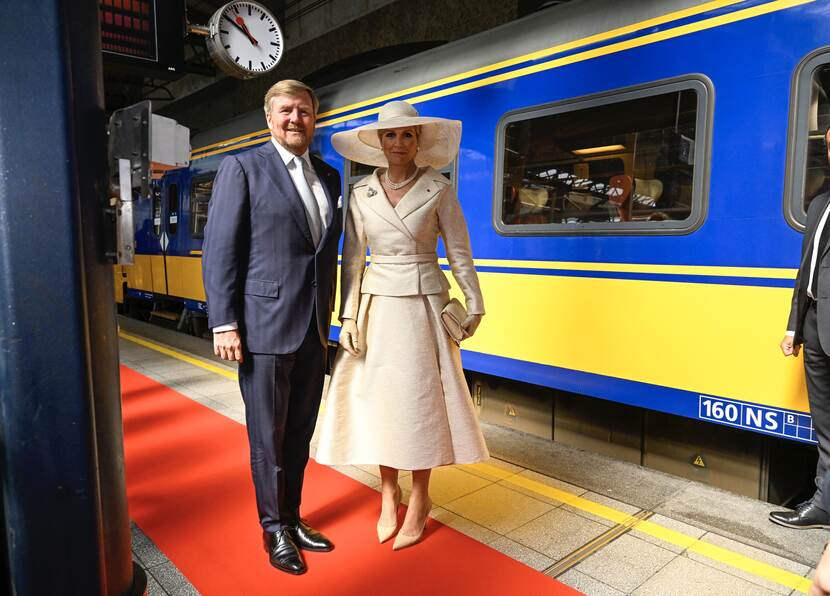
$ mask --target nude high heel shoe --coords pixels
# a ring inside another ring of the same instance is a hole
[[[401,501],[402,493],[400,486],[396,485],[395,501],[396,523],[393,525],[383,525],[379,519],[377,526],[377,534],[380,543],[383,543],[393,536],[397,528],[397,511]]]
[[[423,535],[429,517],[429,513],[432,508],[432,501],[428,497],[423,523],[417,535],[408,535],[401,532],[398,533],[393,544],[393,550],[399,550],[413,545],[420,541]]]

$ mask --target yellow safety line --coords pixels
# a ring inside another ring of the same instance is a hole
[[[814,2],[816,0],[775,0],[765,4],[669,29],[578,53],[572,55],[485,78],[407,99],[408,103],[415,104],[447,96],[540,72],[635,48],[763,15]],[[231,150],[228,145],[232,140],[248,138],[266,133],[268,129],[264,129],[194,150],[191,154],[193,160],[211,156]],[[376,107],[317,123],[318,128],[329,126],[356,118],[377,113],[381,107]],[[397,97],[418,88],[412,88],[325,112],[319,116],[323,116],[341,112],[359,105],[365,105]],[[260,138],[235,145],[231,149],[239,149],[266,142]],[[712,5],[707,10],[737,3],[729,1],[720,3],[714,2],[702,6]],[[419,86],[425,89],[431,88],[453,78],[449,78]],[[643,28],[643,24],[639,23],[622,29],[636,30]],[[554,53],[555,48],[559,46],[539,51],[542,56],[547,52]],[[221,148],[196,155],[206,149],[221,146]],[[463,72],[458,78],[466,78]],[[690,13],[683,16],[689,16],[697,13]],[[582,40],[570,43],[578,44]]]
[[[562,502],[570,506],[608,520],[618,524],[631,524],[632,528],[661,540],[699,554],[713,560],[798,591],[807,592],[811,584],[810,580],[794,573],[754,559],[722,547],[717,546],[649,521],[638,519],[634,516],[517,474],[496,467],[489,464],[473,464],[466,466],[514,485]]]
[[[653,512],[643,510],[631,517],[629,524],[616,524],[607,530],[568,554],[564,557],[543,571],[547,575],[554,577],[561,575],[581,562],[594,554],[621,536],[629,532],[637,521],[645,519],[652,515]]]
[[[496,75],[407,99],[408,103],[415,104],[514,79],[544,71],[558,68],[579,62],[644,46],[689,34],[714,28],[766,14],[814,2],[816,0],[776,0],[772,2],[697,22],[684,25],[571,55],[539,64]],[[377,107],[356,112],[317,124],[318,128],[329,126],[379,112],[381,108]]]
[[[118,331],[119,337],[137,344],[198,367],[222,376],[233,381],[238,381],[238,374],[193,357],[185,353],[179,351],[136,336],[120,330]]]

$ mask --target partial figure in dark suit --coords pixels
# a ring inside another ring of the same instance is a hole
[[[830,465],[830,268],[830,255],[828,251],[828,239],[830,235],[830,192],[825,192],[812,199],[807,211],[807,222],[802,244],[801,259],[793,293],[792,304],[786,334],[780,345],[785,356],[797,356],[803,343],[804,363],[808,396],[814,431],[818,442],[818,461],[815,480],[816,490],[812,499],[798,505],[794,511],[776,511],[770,513],[770,520],[778,524],[796,529],[815,528],[830,528],[830,516],[823,501],[824,478]],[[828,129],[825,133],[825,142],[828,143]]]
[[[301,489],[323,388],[329,327],[334,298],[339,236],[341,231],[340,178],[337,171],[307,151],[314,133],[318,101],[312,90],[300,81],[285,80],[272,85],[265,97],[265,114],[272,138],[260,147],[225,158],[216,174],[203,247],[203,273],[215,353],[223,359],[239,362],[239,381],[244,402],[257,507],[265,545],[273,567],[297,575],[307,570],[300,550],[329,551],[333,544],[300,518]]]

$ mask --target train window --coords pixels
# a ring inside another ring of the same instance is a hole
[[[177,234],[179,196],[177,184],[172,184],[167,188],[168,206],[168,231],[171,236]]]
[[[209,200],[211,196],[214,179],[213,174],[209,177],[205,177],[197,178],[192,181],[191,194],[191,236],[195,239],[204,239],[204,231],[207,221]]]
[[[708,149],[710,85],[703,77],[692,77],[506,114],[498,126],[494,223],[499,232],[506,235],[673,233],[687,233],[699,226],[704,215],[704,188]]]
[[[162,207],[161,196],[161,188],[154,185],[152,195],[153,228],[155,236],[160,236],[161,232],[161,211]]]
[[[830,125],[830,53],[825,49],[806,58],[796,70],[794,88],[794,103],[790,131],[785,199],[785,213],[789,223],[798,229],[803,229],[806,222],[806,211],[812,199],[830,189],[827,151],[824,136]]]

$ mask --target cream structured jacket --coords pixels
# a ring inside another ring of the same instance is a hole
[[[448,179],[429,166],[394,208],[383,192],[377,170],[353,186],[346,219],[341,278],[341,300],[340,319],[356,319],[361,295],[405,296],[443,293],[451,286],[437,262],[436,248],[439,233],[443,239],[447,256],[454,276],[464,294],[468,314],[484,314],[484,304],[473,262],[466,222],[456,195]],[[366,246],[371,250],[371,265],[366,269]]]

